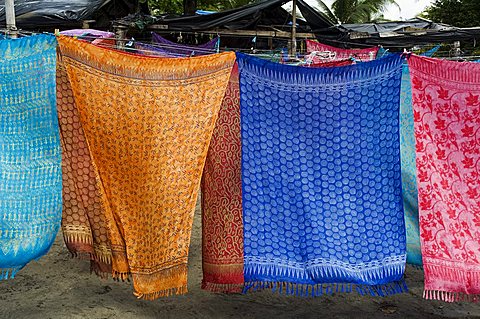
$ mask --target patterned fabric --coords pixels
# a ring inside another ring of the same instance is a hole
[[[424,296],[428,299],[437,299],[446,301],[479,300],[480,290],[480,177],[479,173],[480,153],[480,65],[475,63],[447,61],[415,56],[411,56],[408,62],[411,74],[415,126],[417,177],[419,193],[419,213],[423,263],[425,275],[425,289]]]
[[[201,188],[202,192],[202,209],[203,247],[202,251],[203,261],[203,275],[202,288],[210,291],[231,293],[242,291],[244,281],[243,272],[243,233],[242,210],[241,175],[240,109],[239,100],[238,68],[234,67],[213,133],[203,173]]]
[[[334,67],[345,66],[353,64],[355,62],[351,59],[349,59],[345,60],[332,61],[324,62],[318,62],[305,65],[308,67]]]
[[[218,44],[219,39],[220,38],[216,37],[206,43],[198,45],[197,46],[180,44],[170,41],[153,32],[152,33],[152,41],[157,44],[161,46],[161,50],[177,56],[187,56],[200,55],[211,54],[216,52],[216,48]]]
[[[0,190],[0,279],[13,278],[17,272],[33,259],[37,259],[47,253],[53,242],[60,226],[62,206],[61,151],[55,105],[55,82],[56,40],[53,35],[38,35],[17,39],[7,39],[0,41]]]
[[[75,102],[71,86],[64,63],[59,59],[57,66],[57,109],[60,127],[62,150],[63,192],[63,207],[62,230],[66,245],[72,255],[91,259],[92,270],[104,278],[111,271],[111,260],[112,256],[105,217],[105,212],[101,205],[100,192],[97,182],[98,173],[93,163]]]
[[[363,62],[373,60],[375,59],[377,55],[378,47],[373,47],[361,49],[343,49],[335,47],[320,43],[316,41],[306,39],[307,52],[312,52],[316,51],[321,52],[328,52],[332,55],[330,60],[343,60],[351,58],[355,58],[355,59]]]
[[[391,54],[388,50],[383,48],[384,47],[379,47],[376,55],[376,59],[379,59],[387,56]]]
[[[244,232],[244,274],[247,288],[268,286],[288,293],[320,295],[324,292],[351,290],[349,283],[355,283],[357,292],[386,295],[406,290],[402,280],[406,257],[405,231],[402,202],[399,139],[399,109],[402,60],[398,54],[376,61],[338,68],[297,68],[268,62],[237,53],[240,76],[240,95],[242,142],[242,192]]]
[[[186,55],[177,53],[171,52],[166,48],[164,48],[140,42],[135,42],[135,49],[137,49],[140,54],[148,55],[152,55],[162,57],[186,57]]]
[[[131,274],[137,298],[151,299],[186,292],[188,250],[194,210],[200,184],[200,179],[213,129],[235,58],[233,52],[197,58],[183,59],[169,59],[142,57],[103,49],[87,43],[62,36],[58,41],[82,125],[94,165],[97,170],[101,204],[104,210],[112,256],[112,273],[115,278],[125,279]]]
[[[401,157],[402,185],[403,203],[405,215],[407,246],[407,262],[414,265],[421,266],[422,262],[419,233],[418,210],[418,195],[416,178],[415,153],[415,146],[414,125],[412,103],[412,95],[408,65],[404,63],[402,75],[400,113],[400,143]]]
[[[80,36],[78,37],[85,36],[91,36],[103,38],[110,38],[114,37],[114,33],[92,29],[73,29],[69,30],[65,30],[60,32],[61,35],[72,36]]]

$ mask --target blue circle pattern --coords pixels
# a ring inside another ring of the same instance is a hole
[[[401,187],[399,132],[399,106],[401,71],[401,61],[388,68],[383,65],[383,75],[334,85],[305,85],[307,75],[292,75],[287,67],[274,64],[270,78],[265,77],[267,65],[247,67],[252,57],[239,56],[240,76],[242,143],[242,174],[244,230],[245,281],[283,281],[309,284],[335,282],[347,282],[374,285],[399,280],[403,276],[404,264],[394,271],[389,271],[385,263],[387,259],[405,261],[406,242]],[[362,265],[378,265],[374,270],[362,269]],[[344,67],[344,78],[348,78],[349,67]],[[312,72],[312,76],[321,77],[325,74]],[[255,70],[263,70],[256,75]]]

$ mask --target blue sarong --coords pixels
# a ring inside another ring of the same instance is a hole
[[[289,294],[314,295],[336,291],[351,291],[354,283],[357,292],[383,296],[407,290],[402,278],[406,259],[406,246],[401,187],[399,115],[402,57],[393,54],[385,58],[355,65],[333,68],[304,68],[278,64],[239,53],[237,56],[240,74],[242,157],[242,177],[244,236],[244,262],[245,290],[257,287],[273,287]]]
[[[56,109],[56,38],[52,35],[38,35],[17,39],[0,40],[0,279],[10,279],[31,260],[39,258],[50,249],[61,223],[62,207],[61,154],[59,131]]]
[[[418,192],[416,180],[416,163],[414,127],[411,86],[408,65],[404,63],[402,74],[400,113],[400,144],[401,156],[402,178],[402,188],[405,217],[407,241],[407,262],[414,265],[421,266],[422,262],[419,231],[418,202]]]

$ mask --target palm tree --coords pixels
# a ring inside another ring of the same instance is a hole
[[[395,0],[335,0],[330,8],[321,0],[316,0],[318,5],[322,11],[335,21],[346,24],[347,23],[363,23],[371,21],[375,18],[380,17],[382,12],[386,10],[387,6],[393,4],[399,7]]]

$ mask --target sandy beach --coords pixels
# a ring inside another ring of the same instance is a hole
[[[480,304],[458,303],[451,304],[437,301],[422,300],[423,284],[423,272],[413,267],[407,266],[406,277],[409,293],[383,298],[379,297],[361,296],[355,293],[309,298],[279,295],[270,291],[255,292],[244,295],[215,294],[199,289],[202,276],[201,265],[201,231],[200,208],[197,204],[191,243],[189,262],[189,291],[187,295],[159,299],[155,301],[146,301],[135,299],[131,282],[116,282],[110,279],[103,280],[90,273],[89,262],[70,258],[60,233],[51,251],[37,262],[32,262],[21,271],[14,280],[0,281],[0,318],[52,318],[90,318],[94,319],[115,318],[264,318],[272,319],[285,318],[356,318],[480,318]]]

